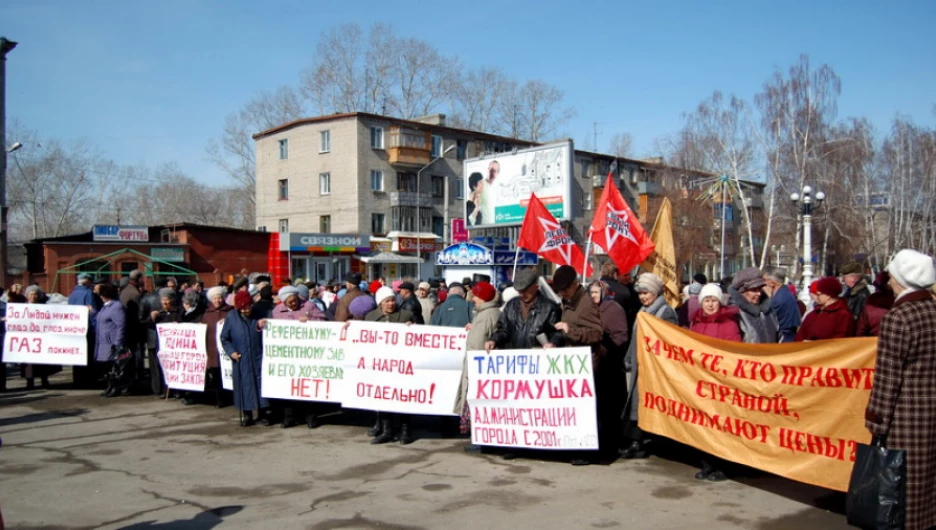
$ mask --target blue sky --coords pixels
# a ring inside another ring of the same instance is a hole
[[[637,155],[652,155],[655,140],[679,130],[682,115],[717,89],[750,100],[776,68],[785,69],[806,52],[815,66],[828,62],[842,78],[839,117],[867,116],[883,135],[896,115],[909,116],[919,124],[933,127],[936,101],[936,1],[751,2],[643,2],[613,1],[461,2],[281,1],[163,0],[156,2],[105,0],[4,0],[0,5],[0,34],[20,43],[7,60],[7,114],[47,137],[90,140],[106,156],[124,164],[178,162],[184,171],[200,181],[221,183],[225,177],[205,158],[206,143],[219,134],[225,117],[260,91],[297,83],[299,71],[310,63],[321,31],[347,22],[391,24],[397,35],[422,38],[446,55],[458,55],[467,66],[497,66],[518,80],[540,78],[562,89],[578,116],[564,128],[580,148],[592,148],[594,125],[597,121],[599,150],[604,150],[615,131],[633,135]]]

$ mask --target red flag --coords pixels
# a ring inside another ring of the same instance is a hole
[[[610,173],[596,209],[590,229],[592,242],[604,249],[623,274],[644,261],[654,251],[655,246],[631,210],[615,185]]]
[[[570,265],[581,272],[584,264],[584,255],[579,247],[568,233],[535,195],[531,193],[526,212],[520,232],[518,246],[535,253],[546,260],[559,265]],[[591,273],[590,269],[584,276],[588,277]]]

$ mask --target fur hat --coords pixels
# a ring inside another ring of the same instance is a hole
[[[911,249],[904,249],[897,253],[886,269],[899,284],[909,289],[922,290],[927,290],[936,283],[936,269],[933,258],[927,255]]]
[[[431,287],[430,283],[426,282],[422,282],[418,285],[418,289],[423,289],[427,291],[428,291],[432,288]]]
[[[714,283],[708,283],[701,287],[698,297],[700,302],[704,300],[709,297],[715,297],[721,302],[723,294],[722,290],[718,284]]]
[[[743,292],[762,288],[765,284],[762,271],[756,267],[749,267],[740,271],[734,278],[731,285],[739,292]]]
[[[214,297],[219,296],[224,298],[226,293],[225,288],[220,286],[210,288],[207,292],[207,298],[210,302]]]
[[[294,295],[298,297],[299,291],[296,287],[290,286],[284,286],[279,289],[278,293],[278,297],[281,302],[285,302],[287,298]]]
[[[556,292],[567,288],[577,279],[578,275],[574,268],[568,265],[561,265],[556,271],[553,277],[552,287]]]
[[[234,305],[235,309],[240,310],[244,308],[253,304],[253,300],[249,292],[242,291],[238,291],[234,297]]]
[[[526,289],[538,282],[539,276],[533,269],[524,269],[519,271],[514,279],[514,287],[518,292]]]
[[[488,282],[478,282],[471,288],[471,292],[477,297],[488,303],[496,297],[497,292],[493,285]]]
[[[380,288],[377,292],[375,296],[375,303],[378,305],[388,297],[395,297],[395,292],[390,288],[385,286]]]
[[[842,285],[836,277],[823,277],[815,282],[816,286],[817,294],[822,294],[834,298],[840,298],[843,289]]]
[[[349,311],[355,319],[363,319],[367,314],[376,309],[377,305],[373,298],[365,295],[366,296],[359,296],[352,300],[349,306]]]
[[[653,273],[645,272],[639,276],[635,285],[635,289],[639,292],[651,292],[658,295],[663,291],[664,283],[660,277]]]

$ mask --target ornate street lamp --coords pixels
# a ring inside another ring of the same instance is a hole
[[[813,206],[812,188],[807,185],[802,188],[802,194],[793,192],[789,197],[794,203],[799,205],[802,218],[803,230],[803,283],[799,293],[801,301],[808,306],[810,299],[808,289],[813,277],[811,243],[811,221]],[[817,209],[825,198],[825,194],[818,190],[815,194],[815,206]]]

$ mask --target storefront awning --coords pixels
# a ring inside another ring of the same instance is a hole
[[[442,238],[436,234],[431,232],[420,232],[392,231],[386,235],[386,239],[412,238],[417,239],[422,239],[441,240]]]
[[[403,255],[392,252],[381,252],[371,256],[362,256],[359,258],[362,262],[370,264],[390,263],[393,264],[421,264],[425,262],[424,259],[414,256]]]

